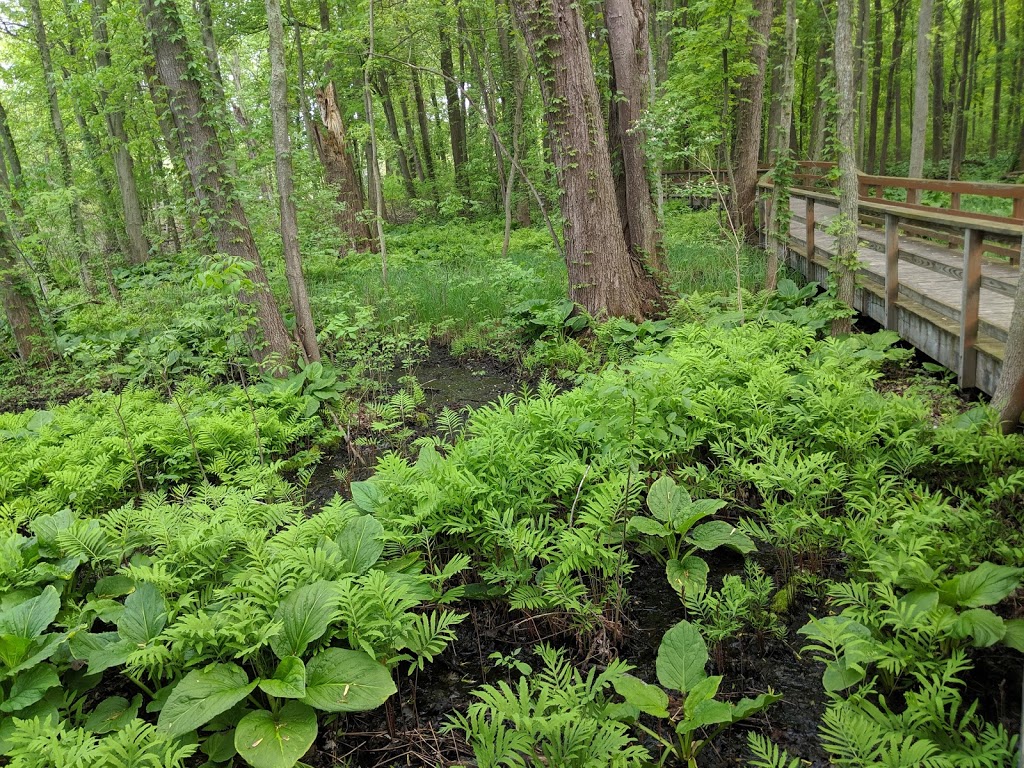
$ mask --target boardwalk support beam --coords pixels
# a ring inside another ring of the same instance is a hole
[[[958,383],[961,388],[971,388],[976,386],[977,376],[977,347],[982,266],[983,232],[977,229],[967,228],[964,232],[962,289],[960,319],[959,348],[960,365],[958,373]]]
[[[895,214],[885,214],[885,327],[889,330],[897,330],[897,324],[896,307],[898,299],[899,289],[898,263],[899,259],[899,220]]]

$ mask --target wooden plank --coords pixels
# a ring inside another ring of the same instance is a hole
[[[814,259],[816,246],[815,239],[815,202],[813,198],[805,198],[805,249],[808,271]]]
[[[983,243],[981,232],[975,229],[966,229],[964,235],[962,294],[960,305],[960,328],[959,341],[960,363],[958,374],[958,383],[961,388],[971,388],[977,385],[977,348],[981,284],[982,247]]]
[[[885,314],[886,318],[885,327],[893,331],[896,327],[896,304],[898,300],[899,288],[898,264],[899,258],[899,219],[893,214],[887,214],[885,218]]]

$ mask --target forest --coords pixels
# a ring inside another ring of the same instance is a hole
[[[1024,435],[1024,280],[1024,0],[0,0],[0,728],[0,764],[20,768],[386,768],[399,766],[505,768],[1006,768],[1024,765]]]

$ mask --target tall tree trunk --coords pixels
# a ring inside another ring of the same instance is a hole
[[[854,120],[856,112],[856,95],[853,68],[852,33],[852,0],[839,0],[835,29],[835,52],[838,162],[840,174],[839,189],[839,225],[836,239],[837,253],[833,261],[837,284],[836,298],[849,306],[853,306],[857,260],[859,209]],[[833,336],[851,332],[850,318],[840,318],[833,321],[831,330]]]
[[[396,146],[396,154],[400,171],[404,182],[407,196],[410,200],[416,198],[416,192],[412,174],[399,131],[395,110],[386,73],[378,72],[374,78],[374,83],[381,100],[389,133]]]
[[[218,251],[246,261],[251,265],[246,273],[253,290],[241,294],[242,301],[254,306],[263,333],[266,352],[276,355],[286,362],[292,360],[289,337],[271,290],[243,208],[234,191],[232,178],[225,161],[225,153],[215,129],[216,116],[202,95],[200,83],[191,72],[195,64],[188,55],[185,34],[174,0],[141,0],[143,14],[159,77],[168,95],[170,111],[184,150],[184,161],[189,170],[195,193],[205,210],[208,226],[216,241]],[[255,349],[254,353],[260,358],[264,350]]]
[[[431,149],[430,128],[427,117],[424,97],[418,71],[415,67],[415,62],[410,62],[414,65],[410,69],[410,76],[412,85],[423,152],[423,159],[427,175],[435,195],[437,194],[436,185],[436,174],[433,154]]]
[[[819,161],[823,159],[826,141],[826,133],[829,116],[828,101],[825,97],[825,91],[827,87],[828,73],[830,68],[829,61],[831,53],[829,42],[827,36],[821,36],[817,50],[815,88],[816,95],[812,123],[810,142],[812,160]],[[827,11],[827,3],[824,7]]]
[[[358,216],[363,209],[362,188],[351,158],[344,124],[337,104],[333,82],[328,82],[325,88],[316,93],[323,127],[314,123],[314,130],[318,151],[324,167],[327,182],[335,188],[338,206],[335,218],[339,228],[350,247],[362,252],[375,250],[373,240],[368,224]]]
[[[786,0],[785,11],[785,48],[782,70],[781,86],[777,97],[780,107],[779,124],[773,142],[777,170],[789,169],[791,162],[790,150],[792,118],[795,88],[795,71],[797,48],[796,0]],[[765,282],[767,290],[775,290],[779,263],[785,263],[789,241],[789,191],[778,177],[783,174],[776,173],[776,180],[773,186],[770,207],[770,220],[768,224],[769,248]],[[808,254],[808,260],[814,255]]]
[[[383,226],[384,222],[385,208],[378,156],[379,155],[370,78],[375,54],[375,21],[374,0],[368,0],[368,46],[367,55],[363,68],[363,90],[365,111],[369,132],[367,159],[367,180],[374,217],[378,245],[381,258],[381,273],[383,285],[388,286],[388,264],[386,240]]]
[[[567,0],[513,0],[512,6],[518,24],[528,44],[541,85],[546,108],[545,114],[560,180],[570,298],[596,317],[621,316],[639,319],[650,315],[661,301],[659,285],[645,263],[630,252],[619,223],[607,140],[602,126],[601,109],[586,32],[578,4]]]
[[[887,76],[886,95],[886,101],[883,124],[883,135],[878,169],[881,174],[886,173],[889,156],[890,137],[892,132],[894,111],[898,97],[899,86],[898,73],[902,64],[903,32],[907,4],[908,0],[896,0],[894,4],[894,34],[891,60]]]
[[[865,155],[866,127],[866,117],[868,102],[868,73],[866,47],[868,27],[870,21],[868,0],[858,0],[857,34],[855,52],[855,80],[858,92],[857,143],[857,158],[859,167],[863,167]]]
[[[1024,280],[1018,282],[1000,377],[991,404],[998,410],[1005,432],[1013,431],[1019,424],[1024,408]]]
[[[98,295],[89,265],[89,258],[85,243],[85,231],[80,208],[79,197],[75,187],[70,153],[58,100],[57,86],[50,53],[50,49],[39,0],[29,0],[30,11],[35,41],[41,60],[48,100],[51,124],[54,134],[61,171],[62,183],[70,195],[69,214],[75,236],[80,278],[84,289],[92,296]]]
[[[945,137],[944,66],[943,19],[945,7],[945,0],[934,0],[935,4],[934,11],[935,16],[932,49],[932,133],[931,156],[932,161],[936,163],[940,162],[944,156]]]
[[[319,159],[316,149],[316,143],[309,99],[306,86],[306,72],[304,52],[302,41],[301,27],[294,15],[291,0],[285,0],[285,11],[293,30],[293,38],[296,51],[297,93],[300,110],[301,121],[307,137],[310,153],[315,163]]]
[[[878,113],[880,94],[882,57],[884,44],[883,31],[883,11],[882,0],[874,0],[873,6],[874,18],[874,27],[872,43],[871,90],[870,96],[869,119],[869,135],[867,140],[866,169],[868,173],[877,173]],[[925,3],[932,0],[924,0]]]
[[[404,96],[400,98],[400,107],[404,129],[408,156],[411,160],[416,173],[417,177],[421,183],[425,181],[425,172],[416,143],[415,132],[409,114],[406,98]]]
[[[194,0],[194,5],[199,24],[206,64],[214,86],[218,106],[226,104],[225,91],[213,23],[211,0]]]
[[[109,93],[101,81],[99,89],[100,100],[110,141],[110,149],[121,199],[128,245],[128,260],[136,265],[148,260],[150,244],[144,232],[142,211],[134,171],[134,161],[129,150],[129,140],[124,127],[123,104],[111,102]],[[92,25],[94,40],[96,44],[95,53],[96,66],[102,79],[111,65],[109,44],[106,24],[107,0],[92,0]]]
[[[27,362],[39,357],[47,361],[51,360],[52,350],[45,324],[29,282],[15,254],[16,247],[5,216],[0,212],[0,303],[3,307],[5,316],[11,329],[20,358]]]
[[[467,47],[473,72],[479,86],[483,103],[484,117],[488,127],[491,140],[491,147],[495,157],[495,166],[498,185],[498,192],[500,199],[504,200],[507,177],[503,154],[499,145],[497,110],[491,94],[498,92],[492,79],[486,78],[476,47],[472,40],[467,40]]]
[[[989,153],[990,159],[995,159],[1001,144],[1001,98],[1003,73],[1004,51],[1006,45],[1005,12],[1005,0],[994,0],[993,17],[993,37],[995,48],[992,119]]]
[[[306,283],[304,278],[299,244],[297,214],[294,199],[294,184],[288,123],[287,72],[284,47],[284,28],[280,0],[265,0],[269,34],[270,84],[270,107],[277,187],[280,211],[281,233],[286,278],[296,322],[296,331],[307,360],[316,361],[321,358]]]
[[[931,52],[928,43],[928,37],[932,27],[933,0],[921,0],[916,40],[916,59],[912,121],[911,143],[908,176],[912,178],[923,178],[925,150],[925,127],[928,117],[930,56]],[[920,202],[918,191],[908,191],[908,202],[915,203]]]
[[[463,111],[460,89],[455,78],[451,41],[442,23],[439,34],[440,44],[440,61],[445,97],[456,192],[466,198],[470,197],[469,182],[466,165],[465,132],[465,117]]]
[[[957,95],[953,108],[949,179],[956,179],[960,177],[962,163],[966,148],[967,121],[969,108],[968,87],[971,78],[973,39],[977,0],[965,0],[961,12],[961,21],[958,36],[958,48],[957,61],[959,66],[954,65],[954,71],[958,72]]]
[[[751,37],[750,63],[753,71],[741,80],[737,115],[736,150],[734,154],[737,222],[749,244],[756,245],[758,236],[755,220],[755,202],[757,190],[758,151],[760,144],[767,56],[767,46],[773,15],[773,0],[754,0],[754,17],[749,21]]]

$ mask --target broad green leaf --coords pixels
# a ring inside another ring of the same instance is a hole
[[[384,546],[382,538],[384,532],[382,524],[370,515],[363,515],[349,521],[335,539],[342,557],[347,563],[347,571],[357,575],[362,574],[375,564],[382,554]]]
[[[65,640],[67,636],[61,633],[51,633],[31,640],[20,661],[7,671],[7,675],[13,675],[31,668],[53,656]]]
[[[232,759],[237,753],[234,743],[234,729],[226,731],[221,731],[213,733],[206,737],[201,747],[202,752],[208,756],[213,763],[226,763]]]
[[[697,628],[687,621],[683,620],[670,629],[663,638],[659,647],[656,663],[657,677],[662,686],[679,691],[685,694],[706,677],[705,667],[709,658],[706,643]]]
[[[51,585],[45,588],[42,593],[37,596],[24,601],[0,613],[0,635],[10,635],[28,639],[37,638],[54,621],[60,609],[61,601],[56,589]]]
[[[355,506],[365,513],[373,514],[376,510],[379,503],[379,498],[380,492],[376,485],[371,480],[352,482],[350,488]]]
[[[996,604],[1016,590],[1020,585],[1024,569],[1014,567],[997,565],[990,562],[983,562],[972,571],[954,577],[946,581],[940,588],[941,600],[948,605],[972,608],[976,608]]]
[[[48,690],[61,685],[56,669],[50,664],[40,664],[19,674],[15,677],[11,686],[9,697],[0,706],[0,711],[11,713],[17,712],[41,700]]]
[[[1006,633],[1006,628],[1002,618],[985,608],[975,608],[962,612],[957,618],[952,628],[952,633],[954,637],[965,639],[969,637],[973,639],[972,644],[976,647],[988,647],[1002,640]]]
[[[136,648],[144,647],[162,632],[167,622],[167,614],[163,596],[157,587],[148,583],[139,583],[134,592],[126,598],[123,611],[117,625],[120,638],[134,644]]]
[[[0,635],[0,660],[7,669],[3,671],[8,675],[10,670],[19,665],[24,658],[33,642],[31,639],[13,635]]]
[[[179,736],[196,729],[206,723],[218,714],[227,710],[246,697],[255,688],[259,681],[250,682],[244,669],[232,663],[214,663],[201,670],[193,670],[176,684],[159,715],[158,728],[172,736]]]
[[[695,546],[703,550],[708,551],[724,546],[744,554],[754,551],[756,547],[754,543],[747,535],[725,521],[713,521],[700,525],[692,530],[688,540]]]
[[[286,656],[280,662],[272,678],[262,680],[259,685],[260,689],[267,694],[279,698],[303,698],[305,694],[306,673],[303,661],[298,656]]]
[[[836,661],[832,661],[826,664],[826,668],[823,674],[823,685],[826,691],[830,693],[844,690],[864,679],[866,671],[862,665],[850,663],[845,656]]]
[[[104,734],[122,729],[136,717],[142,702],[142,695],[136,695],[131,701],[119,696],[109,697],[100,702],[86,720],[84,729],[96,734]]]
[[[668,717],[668,695],[660,687],[649,684],[631,675],[626,674],[613,680],[613,685],[617,693],[625,699],[628,704],[653,717],[664,718]]]
[[[1020,652],[1024,653],[1024,619],[1011,619],[1004,621],[1005,631],[1002,642],[1009,647]]]
[[[429,476],[432,470],[443,463],[443,459],[432,444],[427,444],[421,448],[416,464],[417,471],[422,475]]]
[[[694,685],[687,695],[684,704],[684,709],[688,716],[694,711],[697,706],[706,701],[713,699],[717,694],[722,680],[722,676],[709,676]]]
[[[38,718],[42,721],[48,721],[54,727],[60,720],[56,697],[48,695],[38,702],[31,706],[18,712],[15,716],[0,717],[0,755],[5,754],[9,751],[10,747],[9,739],[16,729],[16,718],[25,720]]]
[[[706,587],[709,570],[708,564],[701,558],[694,555],[684,557],[680,560],[674,559],[669,560],[666,565],[666,575],[669,582],[675,591],[681,594],[685,593],[690,594],[699,593]]]
[[[938,591],[934,589],[924,588],[913,590],[900,598],[900,603],[910,609],[909,616],[917,616],[932,610],[938,605],[939,595]]]
[[[135,581],[127,576],[119,575],[113,575],[99,579],[92,593],[98,598],[111,597],[118,597],[128,595],[135,589]]]
[[[772,704],[782,699],[782,695],[774,693],[769,687],[769,692],[760,695],[753,699],[747,698],[742,699],[733,706],[732,722],[735,723],[760,712]]]
[[[302,656],[310,643],[321,638],[336,615],[339,603],[338,589],[334,582],[320,581],[293,590],[282,600],[274,616],[275,620],[281,624],[281,631],[270,639],[272,649],[279,659],[291,656]]]
[[[630,519],[627,524],[627,531],[631,532],[635,531],[647,536],[662,537],[669,535],[669,531],[666,526],[653,519],[643,516],[635,516]]]
[[[680,492],[674,480],[668,476],[663,476],[652,484],[647,495],[647,505],[653,516],[665,523],[669,520],[675,508],[680,501]]]
[[[276,713],[265,710],[250,712],[237,725],[234,736],[234,746],[240,756],[253,768],[292,768],[311,747],[316,738],[318,728],[316,715],[312,708],[300,702],[290,701]]]
[[[303,701],[313,707],[327,712],[351,712],[372,710],[384,703],[397,690],[387,668],[363,652],[344,649],[330,648],[316,655],[306,665],[306,695]]]
[[[93,633],[78,632],[71,639],[69,645],[72,656],[77,659],[83,659],[88,663],[89,672],[93,674],[102,672],[111,667],[123,665],[135,646],[131,641],[123,640],[117,632]]]
[[[676,727],[677,733],[685,733],[711,725],[732,722],[732,707],[729,703],[712,699],[707,699],[696,705],[693,709]]]

